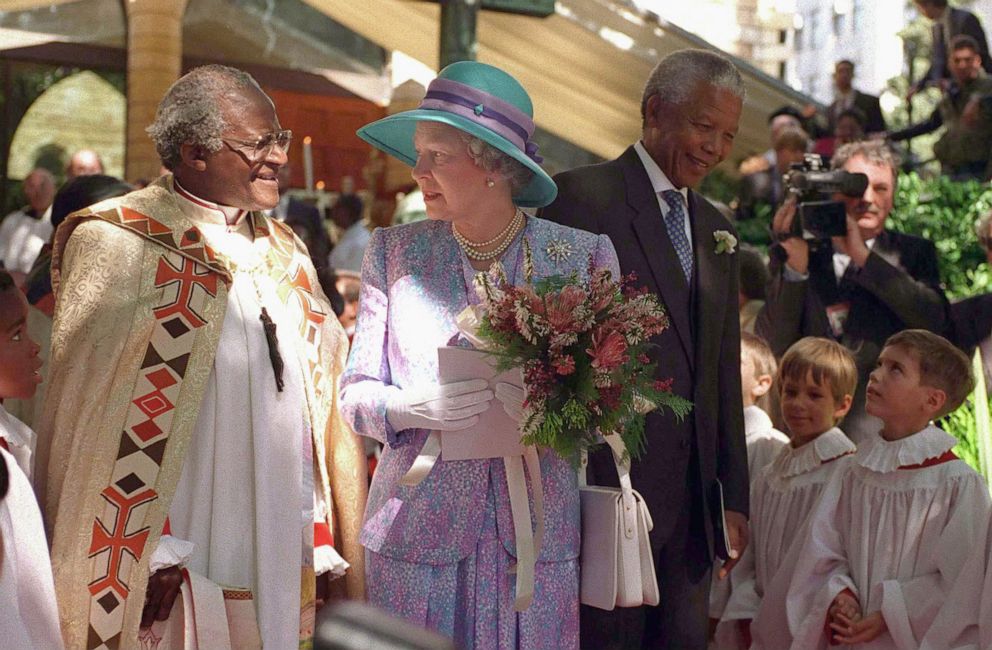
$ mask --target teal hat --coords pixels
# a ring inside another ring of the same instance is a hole
[[[443,123],[475,136],[521,163],[533,173],[530,182],[513,197],[514,204],[524,207],[540,207],[550,204],[557,195],[557,186],[539,164],[543,159],[537,155],[537,146],[531,139],[535,129],[532,103],[526,91],[512,76],[493,66],[472,61],[462,61],[446,66],[430,84],[419,108],[392,115],[364,126],[357,131],[358,136],[373,146],[399,159],[410,166],[415,166],[417,157],[412,143],[417,122],[427,121]]]

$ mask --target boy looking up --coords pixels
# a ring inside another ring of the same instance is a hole
[[[0,612],[0,643],[3,647],[33,649],[62,649],[48,548],[36,499],[28,478],[34,434],[31,430],[7,413],[0,404],[0,473],[6,477],[6,494],[0,494]],[[12,276],[0,268],[0,403],[6,398],[29,398],[40,381],[37,370],[40,366],[39,348],[25,332],[27,305],[25,297],[15,286]]]
[[[796,607],[788,613],[801,623],[793,648],[825,647],[828,641],[870,649],[945,648],[957,646],[978,633],[975,603],[980,598],[984,571],[969,564],[984,566],[980,554],[968,551],[987,548],[990,495],[980,476],[950,451],[958,441],[931,423],[960,406],[974,384],[968,359],[945,339],[924,330],[905,330],[887,339],[866,391],[867,411],[884,422],[879,435],[864,442],[849,469],[830,483],[812,517],[810,531],[788,596]],[[972,607],[954,606],[953,618],[944,610],[952,593],[957,604],[971,599]]]
[[[792,345],[783,356],[777,380],[782,412],[790,438],[790,444],[783,448],[769,465],[757,473],[752,488],[752,533],[754,541],[732,576],[733,592],[716,635],[723,648],[754,648],[787,648],[791,640],[790,627],[782,623],[795,546],[825,486],[833,475],[841,471],[853,457],[855,446],[837,426],[850,409],[857,382],[857,368],[852,355],[840,344],[825,338],[806,337]]]
[[[3,399],[26,399],[32,396],[41,380],[39,372],[42,362],[39,356],[40,347],[27,335],[26,324],[28,305],[23,293],[17,289],[11,275],[0,269],[0,446],[9,452],[16,461],[22,472],[30,478],[32,474],[32,460],[35,438],[33,431],[5,410],[2,405]]]

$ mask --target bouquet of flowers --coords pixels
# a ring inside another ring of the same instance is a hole
[[[524,286],[511,286],[498,263],[488,273],[478,273],[474,281],[482,301],[476,336],[496,358],[498,371],[522,367],[526,398],[521,430],[523,443],[550,448],[577,466],[581,451],[599,442],[598,434],[618,433],[634,458],[644,451],[644,425],[646,413],[660,407],[670,408],[680,420],[692,410],[691,402],[670,392],[672,380],[655,381],[655,364],[648,359],[649,339],[669,326],[667,315],[653,294],[633,288],[634,275],[614,281],[609,270],[590,266],[587,281],[581,282],[577,274],[548,277],[533,284],[529,246],[524,242]]]

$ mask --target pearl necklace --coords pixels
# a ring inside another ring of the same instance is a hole
[[[524,223],[524,213],[517,209],[513,218],[504,230],[495,237],[485,242],[471,242],[460,233],[452,223],[452,233],[456,241],[463,250],[468,258],[477,261],[487,261],[495,259],[501,256],[509,246]],[[494,250],[480,253],[479,249],[501,242]]]

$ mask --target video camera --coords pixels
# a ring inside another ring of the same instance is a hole
[[[834,194],[839,193],[849,197],[861,197],[868,186],[868,177],[862,173],[853,173],[842,170],[824,170],[821,156],[814,154],[805,154],[802,162],[793,164],[783,179],[785,187],[798,198],[798,219],[793,220],[793,234],[808,240],[828,239],[833,236],[845,236],[847,231],[845,203],[830,199]]]

